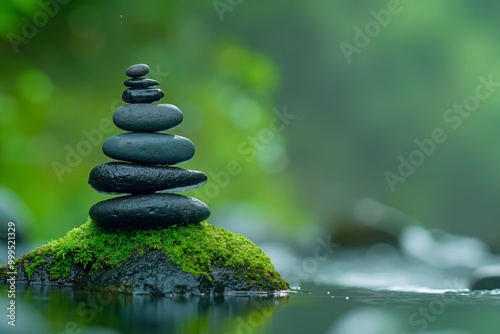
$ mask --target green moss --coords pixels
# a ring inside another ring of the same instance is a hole
[[[205,222],[186,226],[171,226],[167,228],[142,230],[123,228],[108,230],[102,228],[90,219],[84,224],[68,232],[65,236],[36,249],[24,257],[24,268],[27,275],[31,276],[36,267],[45,264],[44,258],[50,257],[55,260],[50,267],[51,278],[63,278],[68,276],[72,265],[76,264],[92,271],[96,271],[102,268],[113,267],[126,260],[134,254],[152,250],[159,250],[165,253],[174,264],[180,265],[183,270],[194,275],[205,275],[211,280],[210,273],[212,265],[235,269],[235,275],[245,279],[248,284],[264,284],[265,289],[265,282],[272,282],[284,288],[289,286],[274,269],[273,265],[264,252],[245,237],[214,226]]]

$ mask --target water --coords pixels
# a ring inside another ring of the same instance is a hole
[[[311,251],[309,257],[297,256],[285,245],[273,243],[264,246],[281,274],[295,289],[274,295],[256,294],[242,294],[219,296],[183,297],[162,297],[119,295],[86,292],[60,288],[16,286],[16,329],[7,325],[7,286],[0,286],[0,333],[102,334],[121,333],[177,333],[256,334],[260,333],[353,334],[404,334],[415,333],[438,334],[465,334],[500,333],[500,290],[484,291],[468,291],[473,266],[446,266],[441,262],[448,258],[450,244],[434,248],[435,253],[423,256],[408,255],[389,245],[380,244],[361,249],[337,248],[321,248],[321,252]],[[473,245],[460,242],[460,247],[479,254],[481,249]],[[489,254],[483,263],[500,263],[499,258]]]
[[[0,333],[192,333],[233,333],[240,334],[264,333],[391,334],[417,333],[456,334],[500,333],[500,323],[497,318],[500,311],[500,290],[472,292],[464,289],[402,291],[396,287],[392,290],[323,286],[309,283],[303,285],[301,290],[272,296],[260,295],[205,296],[187,298],[113,295],[73,291],[68,289],[41,287],[17,287],[16,300],[16,328],[9,327],[5,316],[0,323]],[[7,290],[5,286],[0,286],[0,303],[5,311],[7,303]]]

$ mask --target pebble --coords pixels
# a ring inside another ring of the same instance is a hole
[[[144,88],[154,86],[158,86],[159,84],[160,83],[156,80],[147,78],[133,78],[125,81],[124,84],[125,86],[133,88]]]
[[[119,107],[113,114],[113,121],[116,126],[127,131],[152,132],[169,130],[179,125],[183,119],[183,114],[176,106],[169,104],[128,104]]]
[[[177,224],[181,225],[194,224],[206,220],[210,215],[210,211],[207,205],[201,201],[192,197],[176,194],[143,194],[118,197],[100,202],[91,207],[89,214],[92,219],[102,226],[107,227],[120,227],[128,226],[140,228],[142,227],[165,226]]]
[[[102,147],[104,154],[111,158],[125,161],[150,164],[160,164],[173,165],[188,161],[192,158],[195,152],[194,144],[188,139],[184,137],[170,134],[158,133],[131,132],[131,133],[118,134],[109,138],[103,143]]]
[[[136,64],[134,65],[133,65],[128,68],[127,69],[125,73],[127,76],[135,78],[136,77],[140,77],[145,75],[149,73],[149,66],[145,64]]]
[[[122,100],[127,103],[149,103],[161,100],[164,96],[164,92],[160,89],[156,88],[157,89],[135,89],[129,88],[123,92],[122,96]]]
[[[500,289],[500,265],[488,265],[480,267],[473,272],[470,284],[470,290],[487,290]]]
[[[92,169],[89,176],[89,185],[95,190],[102,193],[111,194],[134,194],[160,191],[179,192],[190,190],[201,186],[207,181],[207,177],[203,172],[174,167],[149,165],[142,165],[118,162],[112,162],[99,165]]]

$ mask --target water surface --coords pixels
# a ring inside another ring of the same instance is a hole
[[[500,291],[470,291],[462,289],[403,291],[399,290],[352,288],[309,284],[304,284],[299,291],[291,291],[287,294],[265,295],[245,295],[186,297],[159,297],[115,295],[74,291],[70,289],[39,287],[17,287],[16,300],[16,328],[9,327],[4,316],[0,326],[0,333],[219,333],[340,333],[344,334],[377,333],[383,334],[420,333],[463,334],[500,333]],[[4,311],[8,305],[6,286],[1,286],[0,291],[0,302]]]

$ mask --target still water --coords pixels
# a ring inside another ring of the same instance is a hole
[[[238,295],[211,297],[160,297],[113,295],[73,291],[69,289],[41,287],[16,287],[16,328],[7,325],[7,316],[1,316],[0,333],[81,333],[210,333],[225,334],[282,333],[397,334],[410,333],[463,334],[500,333],[500,290],[486,291],[470,291],[463,289],[405,291],[375,288],[350,288],[309,283],[302,285],[300,290],[271,296],[259,295]],[[6,315],[8,303],[6,286],[0,286],[0,302]]]

